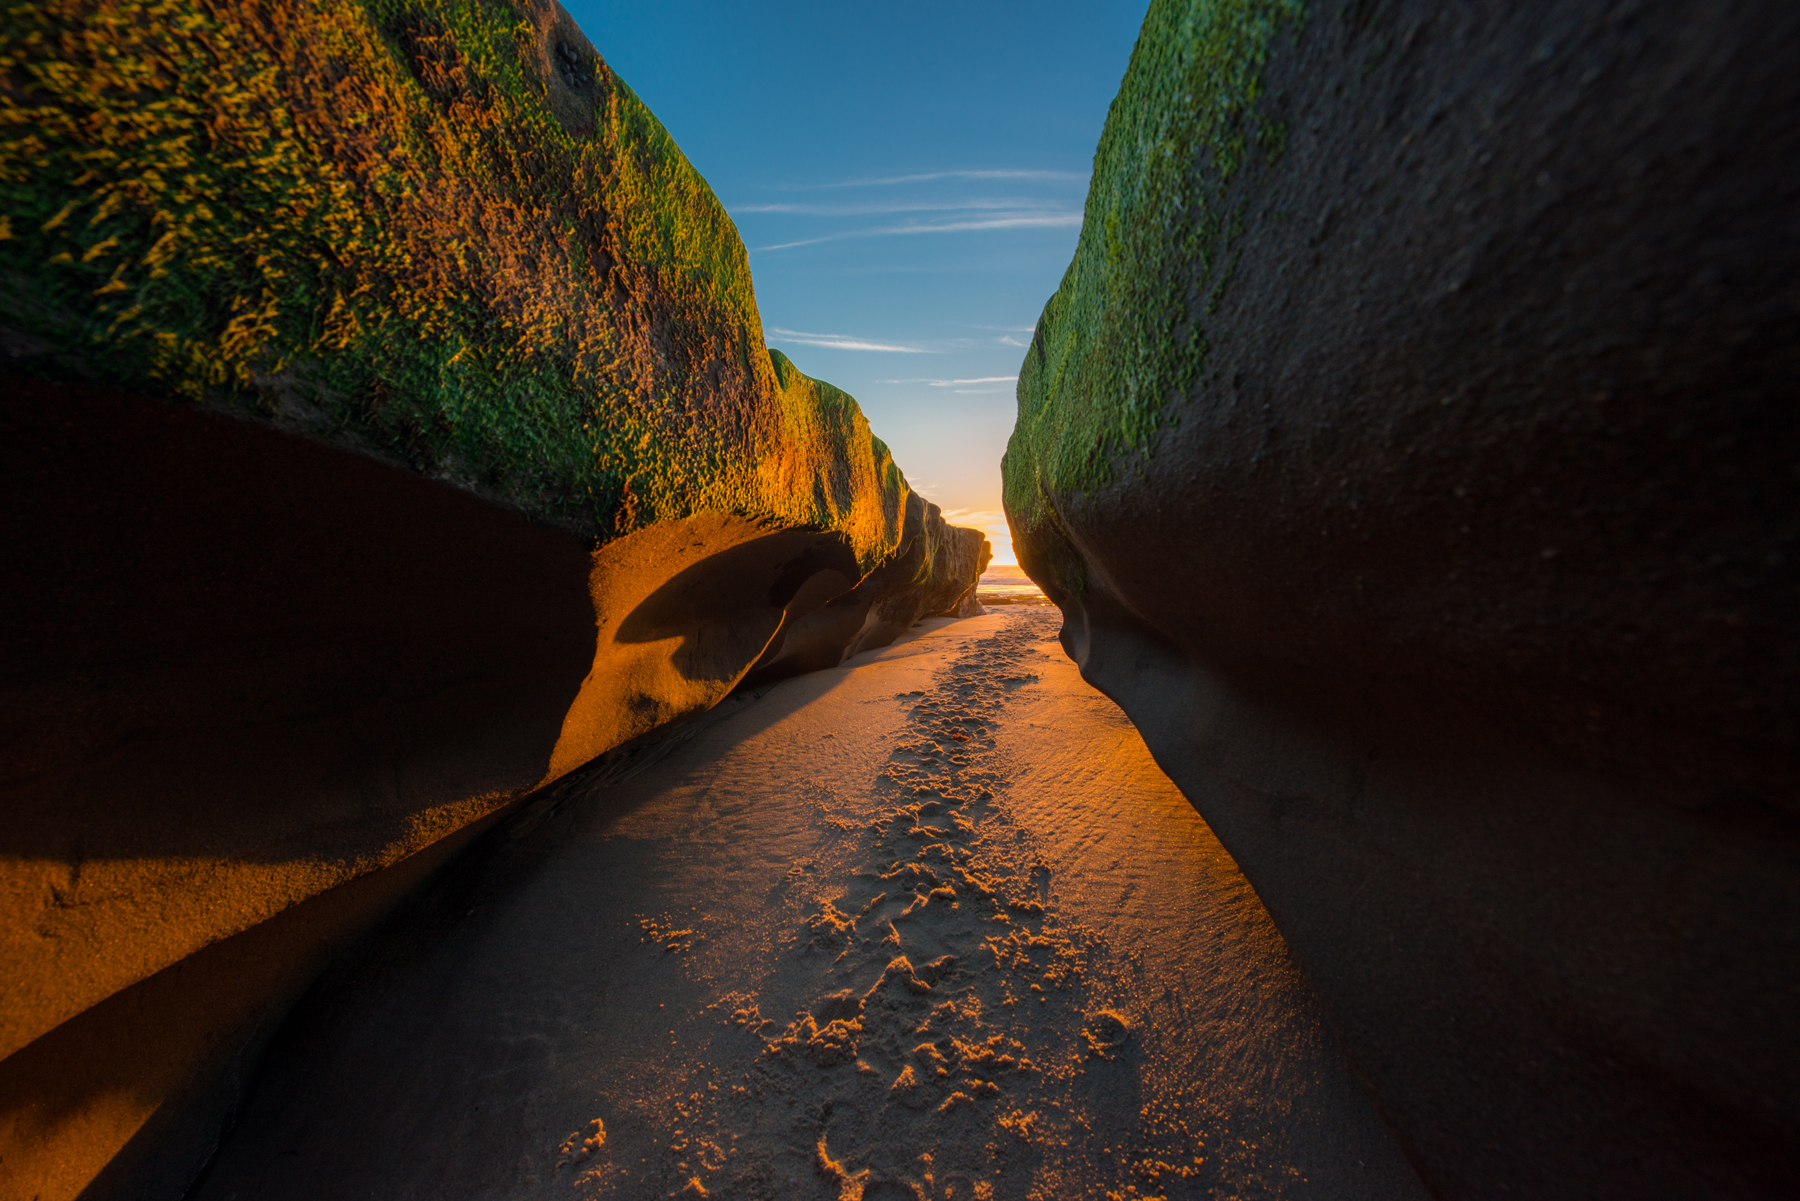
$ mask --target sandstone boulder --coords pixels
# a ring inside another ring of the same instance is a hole
[[[916,494],[909,494],[900,550],[886,563],[863,578],[854,589],[841,593],[810,613],[785,624],[741,684],[752,689],[803,672],[836,666],[854,655],[887,646],[919,620],[934,616],[973,617],[981,612],[973,600],[975,588],[993,553],[981,531],[947,524],[939,508]]]

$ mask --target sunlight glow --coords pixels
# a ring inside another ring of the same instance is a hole
[[[944,519],[952,524],[980,529],[986,535],[993,550],[993,557],[989,569],[1003,567],[1016,568],[1017,562],[1011,533],[1004,512],[989,510],[948,510],[943,513]]]

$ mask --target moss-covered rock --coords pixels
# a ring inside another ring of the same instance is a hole
[[[556,4],[534,0],[58,0],[0,3],[0,482],[10,523],[8,587],[0,591],[0,742],[13,752],[0,792],[0,1195],[101,1199],[184,1195],[245,1094],[259,1053],[315,976],[527,796],[716,702],[803,625],[809,663],[897,631],[838,621],[807,622],[834,597],[880,591],[908,614],[974,585],[981,535],[932,522],[851,398],[764,347],[742,241],[707,185]]]
[[[1440,1197],[1785,1196],[1800,1169],[1800,956],[1776,937],[1800,915],[1800,473],[1800,323],[1795,161],[1800,160],[1800,10],[1782,0],[1637,4],[1603,0],[1154,1],[1100,143],[1079,247],[1021,366],[1018,423],[1005,459],[1005,499],[1021,563],[1065,612],[1064,643],[1089,680],[1116,698],[1239,863],[1334,1014],[1335,1026],[1431,1191]]]
[[[1119,456],[1147,449],[1169,406],[1192,390],[1210,349],[1196,310],[1214,307],[1231,279],[1231,246],[1244,218],[1228,202],[1225,189],[1248,156],[1279,156],[1287,132],[1283,123],[1257,111],[1264,63],[1277,36],[1294,33],[1305,14],[1304,0],[1159,0],[1150,7],[1119,93],[1112,103],[1095,158],[1085,217],[1075,257],[1040,319],[1018,382],[1019,413],[1005,463],[1005,499],[1010,518],[1029,532],[1056,521],[1045,497],[1085,490],[1112,481]]]
[[[83,379],[205,403],[353,447],[518,506],[535,518],[604,539],[693,512],[722,511],[846,531],[866,569],[896,548],[906,485],[850,399],[765,351],[745,251],[729,216],[656,119],[552,0],[301,0],[272,7],[233,0],[33,0],[0,9],[0,327],[14,368],[47,379]]]
[[[908,496],[901,551],[851,589],[783,628],[739,686],[753,689],[800,673],[834,667],[856,655],[889,645],[922,618],[978,615],[981,609],[973,603],[974,588],[991,560],[992,550],[981,531],[947,524],[938,506],[915,494]]]

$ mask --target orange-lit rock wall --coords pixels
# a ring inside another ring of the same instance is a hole
[[[0,667],[0,1197],[181,1196],[216,1140],[269,1032],[312,979],[499,813],[542,784],[724,696],[782,633],[877,568],[913,556],[901,592],[965,591],[904,527],[920,503],[853,400],[765,348],[742,241],[705,180],[554,0],[419,0],[415,3],[57,0],[0,12],[0,349],[0,489],[7,495]]]
[[[600,546],[384,463],[240,419],[98,388],[8,378],[0,439],[13,574],[4,595],[6,773],[0,863],[0,1194],[40,1196],[178,1195],[203,1163],[282,1014],[319,972],[512,803],[596,756],[722,699],[787,627],[858,584],[861,574],[846,536],[713,513],[654,525]],[[960,593],[973,586],[975,563],[928,565],[908,539],[903,594],[918,609],[931,581]]]

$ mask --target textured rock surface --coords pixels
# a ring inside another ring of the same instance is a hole
[[[798,673],[832,667],[853,656],[886,646],[921,618],[937,616],[977,616],[981,610],[971,600],[978,580],[990,561],[993,551],[981,531],[946,524],[937,506],[912,493],[908,498],[901,548],[891,560],[862,579],[853,590],[842,593],[808,615],[785,625],[742,684],[754,688]]]
[[[416,3],[60,2],[7,7],[0,19],[0,61],[8,100],[0,113],[0,332],[14,370],[44,378],[94,380],[204,402],[347,445],[517,505],[538,519],[603,537],[699,511],[727,509],[846,530],[866,568],[894,548],[905,487],[850,398],[765,353],[745,251],[728,215],[664,130],[552,0],[420,0]],[[583,60],[580,72],[567,71],[558,44]]]
[[[1098,152],[1081,245],[1022,368],[1019,423],[1006,458],[1006,501],[1023,563],[1066,613],[1065,643],[1087,677],[1118,700],[1245,870],[1334,1014],[1340,1034],[1429,1186],[1443,1196],[1776,1196],[1800,1174],[1800,878],[1796,874],[1800,730],[1800,473],[1800,307],[1796,307],[1800,14],[1787,4],[1482,3],[1467,4],[1154,3]]]
[[[209,1153],[265,1038],[310,980],[498,812],[588,759],[721,699],[787,628],[901,553],[913,495],[851,398],[764,348],[742,243],[705,183],[554,3],[259,4],[109,0],[0,9],[0,339],[12,374],[0,381],[0,486],[7,494],[7,585],[0,597],[0,806],[0,1196],[180,1196]],[[905,578],[919,597],[967,588],[960,559],[927,556]]]

